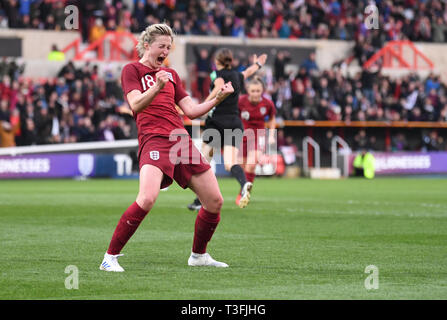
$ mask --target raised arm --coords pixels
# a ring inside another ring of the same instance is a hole
[[[190,96],[187,96],[178,102],[178,105],[182,110],[187,117],[191,119],[194,119],[201,116],[206,113],[222,101],[229,95],[234,92],[234,88],[232,86],[231,81],[223,85],[217,93],[215,97],[209,100],[202,103],[198,104],[193,101]]]
[[[257,57],[256,53],[254,56],[253,54],[253,64],[245,70],[242,73],[244,77],[244,80],[248,78],[261,68],[261,67],[265,65],[267,58],[267,54],[262,54],[261,56]]]

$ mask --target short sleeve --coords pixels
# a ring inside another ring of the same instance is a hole
[[[210,75],[210,79],[213,84],[214,81],[217,77],[217,73],[215,70],[211,72]]]
[[[175,81],[175,102],[177,105],[179,101],[180,101],[187,96],[188,96],[188,93],[184,90],[181,79],[180,78],[177,73],[173,70],[172,70],[174,75]]]
[[[276,109],[272,101],[270,100],[268,100],[269,106],[270,107],[269,118],[272,119],[276,114]]]
[[[238,103],[238,108],[239,116],[241,116],[242,110],[243,96],[239,96]]]
[[[239,109],[243,109],[242,108],[243,101],[245,97],[244,95],[240,95],[238,101],[238,105]]]
[[[133,90],[137,90],[141,91],[140,81],[138,71],[133,65],[129,64],[123,68],[121,75],[121,80],[124,96],[126,98],[127,94]]]

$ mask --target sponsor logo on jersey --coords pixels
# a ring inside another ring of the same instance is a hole
[[[241,114],[241,118],[244,120],[248,121],[250,117],[250,113],[247,111],[243,111]]]

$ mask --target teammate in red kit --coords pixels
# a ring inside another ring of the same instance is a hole
[[[220,212],[223,200],[216,178],[208,162],[195,147],[176,109],[176,103],[189,118],[194,119],[206,113],[234,91],[231,82],[226,82],[214,99],[200,104],[195,104],[182,87],[181,80],[174,69],[162,67],[170,51],[173,41],[173,32],[167,24],[155,24],[147,27],[140,37],[137,47],[141,60],[128,64],[123,68],[121,78],[124,95],[132,110],[138,129],[139,150],[138,155],[140,171],[139,190],[136,200],[124,213],[119,221],[100,267],[100,270],[120,272],[124,271],[117,260],[122,249],[134,233],[157,199],[160,189],[167,187],[175,180],[183,189],[188,187],[194,191],[203,204],[196,217],[192,251],[187,264],[191,266],[229,267],[225,263],[216,261],[206,252],[206,248],[220,220]]]
[[[275,135],[276,122],[275,120],[276,110],[273,102],[263,96],[264,88],[263,82],[259,78],[255,78],[246,84],[247,94],[239,97],[239,111],[244,127],[244,135],[242,147],[239,151],[243,158],[243,167],[248,181],[253,183],[256,175],[255,170],[257,164],[266,147],[266,136],[265,123],[267,118],[267,126],[269,130],[267,143],[271,145],[275,143]],[[240,201],[241,195],[240,193],[236,200],[236,205]]]

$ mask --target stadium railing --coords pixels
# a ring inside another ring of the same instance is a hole
[[[336,169],[338,165],[338,157],[341,156],[342,162],[342,166],[343,176],[347,177],[349,174],[349,156],[351,153],[351,149],[348,144],[345,140],[338,136],[336,136],[332,138],[331,145],[331,168]],[[341,149],[339,150],[337,145],[341,145]]]
[[[315,159],[315,163],[314,168],[319,169],[320,167],[320,147],[318,143],[312,138],[308,136],[303,139],[302,143],[303,157],[303,171],[305,175],[309,175],[309,169],[312,165],[312,159]],[[313,149],[308,149],[309,144]]]

